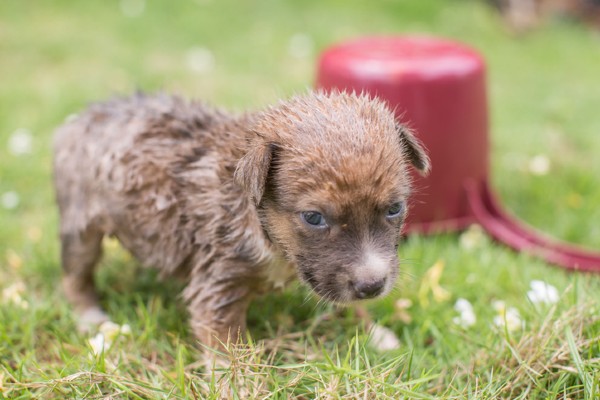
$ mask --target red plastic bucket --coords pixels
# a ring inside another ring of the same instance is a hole
[[[415,174],[415,190],[406,232],[429,233],[459,229],[476,222],[483,226],[493,237],[518,250],[525,251],[567,268],[600,272],[600,254],[551,239],[522,224],[503,211],[488,184],[489,166],[488,121],[485,64],[481,54],[463,44],[441,38],[416,36],[366,37],[327,48],[319,60],[317,86],[327,90],[335,89],[369,93],[386,101],[395,111],[398,119],[414,129],[429,151],[432,162],[432,170],[429,176],[424,178]]]

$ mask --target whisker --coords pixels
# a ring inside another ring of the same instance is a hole
[[[417,259],[409,258],[399,258],[399,264],[401,265],[420,266],[422,265],[421,260]]]
[[[302,302],[301,307],[304,306],[315,296],[312,290],[308,290],[304,297],[304,301]]]

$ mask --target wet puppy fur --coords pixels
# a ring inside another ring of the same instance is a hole
[[[59,208],[64,290],[79,315],[81,327],[109,319],[100,308],[94,282],[94,269],[101,255],[102,238],[107,235],[116,237],[144,266],[158,268],[164,276],[180,276],[188,282],[182,296],[188,305],[192,329],[202,344],[213,346],[236,341],[245,329],[246,312],[252,297],[281,287],[297,276],[320,297],[340,304],[385,295],[393,286],[399,271],[397,248],[411,189],[409,165],[426,174],[430,165],[424,149],[410,131],[396,121],[386,104],[365,95],[312,92],[287,100],[263,111],[235,116],[199,103],[165,95],[139,95],[94,105],[58,129],[55,138],[54,178]]]

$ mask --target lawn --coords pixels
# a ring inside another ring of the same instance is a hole
[[[369,335],[352,311],[340,311],[316,301],[298,284],[253,303],[249,319],[250,345],[236,350],[230,367],[215,376],[207,373],[188,327],[185,309],[176,296],[179,282],[159,282],[151,271],[142,270],[114,241],[109,241],[98,277],[104,305],[115,323],[130,325],[131,332],[118,335],[109,349],[96,356],[87,336],[76,332],[74,316],[61,293],[56,211],[51,183],[51,140],[53,129],[88,103],[137,90],[174,92],[235,110],[256,109],[312,87],[318,53],[336,41],[372,33],[433,33],[463,41],[482,52],[488,62],[491,116],[492,180],[508,209],[531,224],[559,238],[600,250],[600,35],[569,21],[553,20],[524,36],[511,35],[495,12],[482,1],[253,0],[109,1],[5,1],[0,2],[0,307],[0,398],[219,398],[224,395],[235,398],[322,399],[474,398],[571,399],[600,397],[600,275],[571,273],[498,245],[474,229],[466,233],[408,237],[400,247],[403,274],[393,295],[367,305],[380,324],[394,331],[401,342],[398,349],[378,352],[369,343]],[[531,281],[542,281],[558,289],[558,302],[536,303],[528,299]],[[462,313],[455,308],[458,299],[466,299],[474,310]]]

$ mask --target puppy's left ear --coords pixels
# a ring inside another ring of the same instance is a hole
[[[406,155],[412,164],[422,176],[426,176],[429,172],[431,167],[430,160],[422,143],[408,128],[400,124],[397,124],[397,130],[400,137],[401,144],[405,155]]]
[[[234,182],[244,188],[251,197],[255,204],[258,205],[262,198],[265,190],[267,178],[273,162],[274,154],[278,147],[275,143],[260,143],[249,150],[238,162],[234,175]]]

